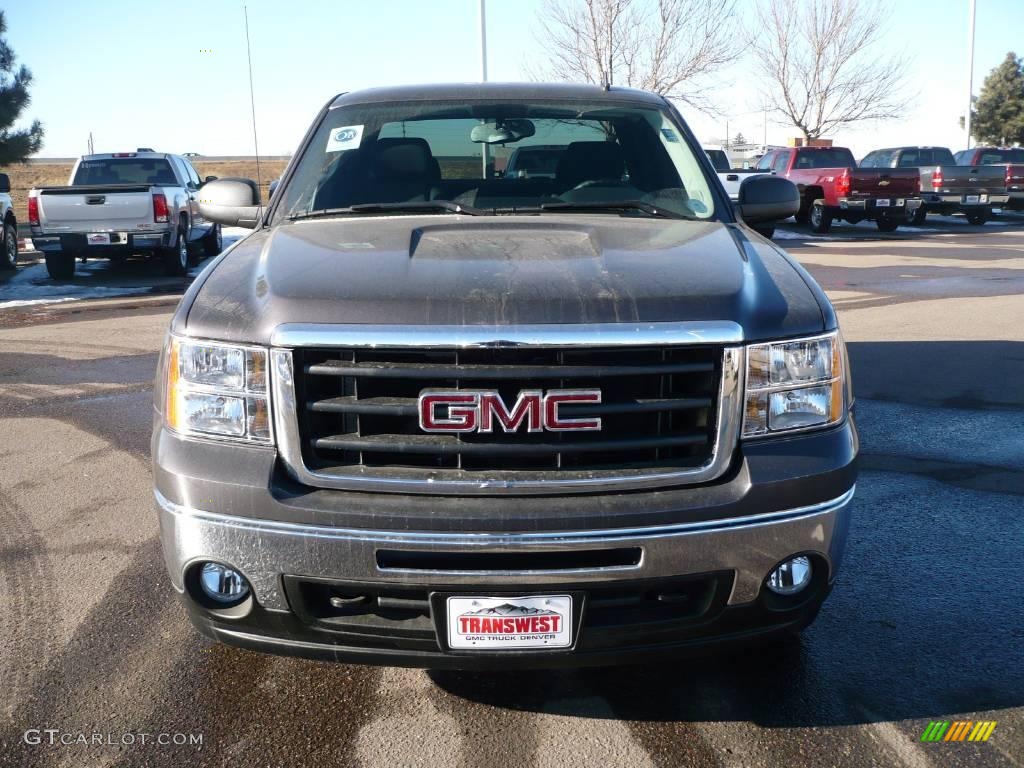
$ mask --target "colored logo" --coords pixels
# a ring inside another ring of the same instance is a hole
[[[931,721],[919,740],[923,742],[953,741],[960,742],[966,741],[977,742],[988,741],[998,721]]]
[[[445,433],[494,432],[496,426],[506,433],[518,431],[525,423],[528,432],[559,431],[599,431],[602,426],[601,417],[569,418],[560,412],[562,405],[601,404],[601,390],[593,389],[526,390],[519,391],[512,406],[507,405],[499,393],[493,390],[438,390],[426,389],[421,391],[419,398],[419,425],[424,432]]]
[[[338,131],[335,135],[335,141],[340,143],[352,141],[357,137],[358,133],[355,129],[347,128]]]

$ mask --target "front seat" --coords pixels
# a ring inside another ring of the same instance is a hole
[[[555,176],[556,186],[562,193],[560,197],[565,200],[574,199],[578,193],[586,190],[576,190],[571,197],[564,194],[572,191],[580,184],[587,181],[606,182],[606,184],[594,184],[594,188],[621,186],[625,168],[625,163],[621,148],[618,143],[607,141],[582,141],[570,143],[558,163]]]
[[[437,160],[433,157],[428,143],[423,138],[385,138],[378,140],[368,148],[366,179],[360,192],[364,202],[372,203],[408,202],[429,200],[435,192],[440,181],[440,169]]]

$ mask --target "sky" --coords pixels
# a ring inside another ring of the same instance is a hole
[[[174,4],[124,0],[0,0],[8,25],[7,39],[19,60],[33,71],[32,101],[21,122],[39,118],[47,130],[41,157],[66,157],[84,154],[91,131],[97,152],[129,150],[144,146],[171,152],[196,152],[206,155],[250,155],[254,147],[243,9],[241,0],[179,0]],[[256,121],[260,154],[287,155],[296,148],[319,109],[336,93],[379,85],[480,80],[477,0],[379,0],[369,3],[317,0],[251,0],[247,3],[252,51]],[[901,119],[839,130],[830,138],[861,156],[874,148],[898,145],[942,145],[957,151],[967,145],[958,121],[965,110],[968,86],[968,0],[891,0],[892,16],[881,45],[884,52],[903,51],[911,61],[906,110]],[[546,59],[539,37],[538,13],[544,0],[487,1],[489,80],[523,81]],[[683,115],[702,142],[742,132],[747,139],[761,141],[765,132],[753,62],[744,57],[701,85],[713,86],[719,115],[712,117],[681,104]],[[977,0],[974,89],[976,95],[986,74],[1012,50],[1024,55],[1024,0]],[[796,129],[768,122],[768,143],[784,144]],[[740,22],[749,18],[753,0],[738,0]]]

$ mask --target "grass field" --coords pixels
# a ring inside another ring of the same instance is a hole
[[[19,164],[0,169],[9,175],[11,183],[11,195],[19,225],[27,223],[27,199],[29,190],[34,187],[47,186],[59,186],[67,184],[72,164]],[[256,164],[254,160],[204,162],[200,160],[194,160],[193,164],[200,176],[237,177],[256,179]],[[260,161],[260,174],[262,182],[262,195],[265,202],[268,198],[268,188],[269,182],[279,177],[285,168],[286,162],[279,160]]]

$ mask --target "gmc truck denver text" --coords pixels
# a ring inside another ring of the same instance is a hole
[[[700,146],[670,103],[650,93],[587,86],[486,84],[378,89],[338,96],[321,111],[265,210],[252,181],[223,179],[204,184],[199,203],[206,220],[256,230],[209,264],[188,290],[173,318],[159,368],[152,453],[163,546],[170,577],[198,629],[216,639],[253,649],[329,659],[431,667],[535,667],[619,662],[704,644],[795,632],[811,621],[832,587],[846,538],[858,450],[845,350],[834,312],[822,291],[794,260],[748,227],[792,216],[801,202],[792,182],[768,175],[746,179],[732,206]],[[530,145],[565,146],[553,176],[496,177],[493,161]]]

